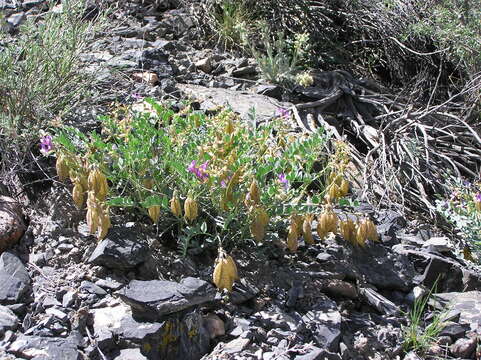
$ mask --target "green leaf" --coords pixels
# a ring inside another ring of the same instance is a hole
[[[122,207],[135,207],[135,202],[129,197],[116,197],[108,200],[107,203],[109,206]]]
[[[149,208],[152,206],[158,205],[163,206],[164,202],[163,203],[163,198],[166,198],[156,194],[155,195],[151,195],[146,198],[145,199],[142,203],[142,206],[145,208]]]
[[[340,198],[338,202],[339,206],[347,206],[351,205],[350,201],[349,200],[345,198]]]

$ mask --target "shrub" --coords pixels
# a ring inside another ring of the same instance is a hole
[[[241,2],[233,0],[223,0],[220,4],[213,9],[213,20],[216,34],[218,38],[218,42],[222,44],[224,48],[234,48],[242,45],[242,33],[253,20],[248,11]]]
[[[261,26],[261,46],[262,50],[257,50],[254,42],[249,38],[250,34],[243,31],[243,43],[248,47],[255,58],[262,73],[263,78],[270,82],[290,86],[294,84],[296,75],[299,71],[299,64],[305,55],[309,39],[307,33],[296,35],[292,45],[290,46],[289,42],[284,33],[279,31],[276,35],[271,36],[270,31],[266,23]]]
[[[450,198],[438,199],[436,202],[436,210],[450,223],[463,239],[467,243],[471,244],[478,253],[481,249],[481,183],[473,184],[455,177],[447,178],[447,183],[451,191]]]
[[[290,135],[280,119],[261,126],[242,124],[233,112],[226,110],[213,117],[188,110],[178,113],[151,99],[146,99],[140,112],[122,107],[110,116],[101,116],[102,133],[93,132],[88,135],[69,127],[57,131],[54,141],[56,147],[58,175],[69,176],[74,184],[74,193],[83,209],[87,198],[91,200],[90,208],[98,194],[97,190],[93,191],[89,176],[97,169],[109,179],[110,190],[99,208],[104,212],[107,206],[121,208],[147,215],[163,230],[179,235],[184,255],[192,241],[202,239],[221,242],[236,241],[253,238],[260,241],[270,219],[287,216],[295,212],[305,212],[321,203],[324,195],[323,178],[327,169],[322,155],[328,138],[322,129],[308,137],[296,138]],[[321,171],[314,172],[314,166],[320,166]],[[310,195],[310,205],[304,205]]]
[[[435,3],[430,6],[424,6],[425,16],[418,22],[411,27],[413,33],[423,36],[431,37],[437,44],[439,48],[450,48],[446,53],[447,58],[455,63],[461,62],[464,68],[468,69],[472,75],[481,70],[481,18],[479,15],[481,12],[481,5],[479,1],[469,0],[445,0]]]
[[[49,11],[40,17],[30,17],[20,28],[18,34],[12,37],[5,33],[0,33],[0,43],[4,44],[0,51],[0,130],[2,157],[4,169],[11,168],[12,163],[17,165],[24,151],[39,135],[39,131],[48,127],[49,122],[66,113],[88,93],[88,89],[93,83],[91,78],[86,75],[79,57],[85,50],[94,36],[97,29],[104,24],[102,15],[92,22],[84,21],[85,2],[80,0],[62,2],[62,12]],[[51,9],[56,2],[50,1]]]

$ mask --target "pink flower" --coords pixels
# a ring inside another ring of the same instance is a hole
[[[290,110],[285,108],[278,108],[277,111],[277,115],[282,118],[286,119],[290,118],[291,114]]]
[[[52,152],[53,148],[52,138],[50,135],[46,135],[40,139],[40,151],[45,155],[47,155],[51,150]]]
[[[194,159],[188,167],[187,170],[195,175],[198,179],[202,181],[206,180],[209,176],[210,175],[206,172],[208,164],[208,162],[207,161],[202,164],[198,167],[196,166],[196,162]]]
[[[283,173],[282,173],[278,175],[278,179],[280,183],[284,185],[284,190],[285,188],[286,192],[289,186],[289,183],[287,179],[286,180],[286,175]]]

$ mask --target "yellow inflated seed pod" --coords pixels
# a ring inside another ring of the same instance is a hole
[[[82,209],[84,202],[85,198],[84,197],[84,190],[80,182],[76,181],[72,190],[72,197],[75,204],[78,209]]]
[[[253,204],[258,205],[260,202],[260,197],[259,188],[256,180],[252,180],[251,185],[250,183],[249,194],[250,200]]]
[[[229,260],[229,258],[222,248],[220,248],[218,256],[215,263],[216,264],[213,273],[213,281],[217,288],[221,289],[225,289],[231,293],[234,281],[238,278],[237,269],[233,260]]]
[[[356,226],[353,220],[352,220],[348,218],[344,221],[341,221],[339,225],[340,233],[344,239],[352,243],[353,244],[355,244],[356,240]]]
[[[327,233],[331,232],[335,233],[337,229],[338,218],[336,214],[334,212],[331,205],[330,206],[329,204],[325,206],[325,210],[324,211],[321,215],[319,219],[320,225],[321,223],[321,228]]]
[[[379,241],[379,237],[377,231],[377,229],[375,225],[370,219],[366,219],[365,221],[367,230],[367,239],[371,240],[372,241],[377,242]]]
[[[99,225],[99,211],[98,207],[94,204],[89,203],[87,208],[86,219],[87,224],[89,231],[92,235],[96,233]]]
[[[149,216],[155,224],[157,224],[160,217],[160,206],[158,205],[154,205],[148,208],[148,212]]]
[[[349,182],[345,179],[343,179],[340,186],[340,190],[341,196],[346,196],[348,194],[349,190]]]
[[[103,212],[104,210],[105,218],[104,216],[105,223],[107,227],[107,229],[110,229],[112,226],[110,218],[109,211],[110,208],[107,206],[102,206]]]
[[[477,195],[475,195],[474,200],[475,209],[478,211],[481,211],[481,201],[479,200],[479,196]]]
[[[320,239],[321,240],[322,240],[326,237],[328,233],[325,228],[323,222],[321,222],[321,218],[322,216],[321,214],[318,218],[318,223],[316,229],[318,235]]]
[[[180,200],[178,196],[177,190],[176,192],[175,190],[172,197],[170,200],[170,208],[173,214],[178,217],[182,216],[182,212]]]
[[[304,219],[301,215],[297,214],[293,213],[290,218],[291,224],[292,225],[295,227],[296,232],[300,237],[303,233],[303,225]]]
[[[235,185],[237,185],[242,174],[242,170],[240,167],[232,176],[227,185],[225,192],[225,202],[229,202],[233,201],[233,192]]]
[[[148,178],[144,179],[142,183],[145,188],[149,190],[151,190],[152,189],[154,184],[154,180],[151,178]]]
[[[237,267],[233,258],[229,255],[228,254],[226,259],[228,264],[233,270],[233,274],[234,280],[238,280],[239,278]]]
[[[291,224],[289,228],[287,239],[287,246],[291,252],[296,252],[298,248],[299,244],[298,239],[299,238],[299,234],[295,225],[296,224]]]
[[[100,201],[104,201],[109,191],[109,188],[107,180],[104,174],[100,173],[100,174],[98,177],[98,182],[99,186],[98,191],[96,194],[96,196]]]
[[[99,176],[98,176],[100,172],[99,172],[98,168],[94,168],[89,172],[87,180],[88,182],[88,187],[89,191],[93,191],[96,195],[97,194],[100,186],[99,180]]]
[[[86,173],[83,171],[82,170],[78,177],[80,183],[85,192],[88,188],[88,179]]]
[[[270,220],[269,216],[265,210],[264,208],[260,207],[257,210],[257,215],[260,222],[263,226],[267,226]]]
[[[356,233],[356,243],[362,247],[364,247],[366,243],[367,235],[367,230],[366,223],[363,221],[359,222],[358,223]]]
[[[235,128],[234,129],[234,124],[232,120],[232,119],[229,118],[227,121],[226,128],[225,126],[225,131],[227,134],[231,134],[233,133]]]
[[[66,159],[65,159],[64,155],[60,154],[59,154],[56,161],[56,170],[60,181],[64,181],[69,175],[69,170]]]
[[[110,227],[110,222],[109,215],[105,211],[101,211],[100,214],[99,218],[99,222],[97,232],[97,237],[99,241],[103,240],[106,236]]]
[[[314,244],[314,237],[313,239],[311,224],[313,217],[313,216],[309,214],[305,216],[302,227],[303,231],[303,235],[305,242],[311,245]]]
[[[339,187],[336,183],[332,183],[329,188],[328,193],[328,194],[331,199],[336,199],[338,198],[340,194],[340,191]]]
[[[198,214],[198,207],[197,203],[192,197],[188,196],[184,203],[184,217],[189,221],[193,221],[197,218]]]
[[[265,235],[265,226],[262,222],[262,220],[257,217],[254,217],[251,222],[250,226],[249,227],[251,234],[255,240],[256,242],[260,242],[264,239]]]
[[[334,183],[336,178],[338,177],[337,173],[333,171],[333,172],[330,173],[328,179],[328,184]]]

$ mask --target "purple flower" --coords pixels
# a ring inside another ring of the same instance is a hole
[[[226,188],[227,187],[227,183],[226,180],[221,180],[220,184],[222,188]]]
[[[40,151],[45,155],[47,155],[51,150],[52,152],[53,148],[52,137],[49,135],[44,135],[40,140]]]
[[[475,201],[481,202],[481,193],[478,192],[475,196],[474,199],[475,197]]]
[[[277,111],[277,115],[282,118],[286,119],[290,118],[291,114],[290,110],[285,108],[278,108]]]
[[[194,159],[188,167],[187,170],[195,175],[198,179],[202,181],[206,180],[209,176],[207,172],[206,172],[208,164],[208,162],[207,161],[202,164],[198,167],[196,166],[196,162]]]
[[[278,179],[281,184],[283,184],[285,190],[287,190],[289,185],[289,183],[284,173],[282,173],[278,175]]]
[[[140,100],[144,98],[144,96],[143,96],[138,93],[133,93],[132,92],[131,97],[137,100]]]

